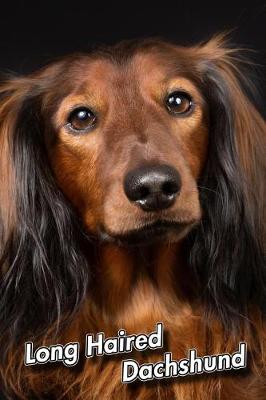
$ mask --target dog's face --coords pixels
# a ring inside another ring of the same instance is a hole
[[[202,170],[206,155],[208,136],[208,126],[206,105],[202,95],[196,85],[188,76],[190,71],[178,68],[178,54],[163,53],[159,49],[137,52],[129,57],[122,64],[103,57],[82,59],[82,63],[73,67],[72,74],[74,83],[69,91],[58,103],[52,115],[52,129],[47,132],[47,140],[51,163],[59,186],[78,211],[89,231],[107,240],[115,239],[141,241],[145,238],[167,235],[169,240],[176,240],[184,236],[201,217],[201,213],[197,185],[197,180]]]
[[[120,239],[143,241],[144,236],[150,238],[167,233],[168,240],[175,240],[183,236],[201,217],[197,185],[197,179],[203,168],[207,148],[208,132],[206,106],[202,95],[194,82],[187,77],[190,71],[178,72],[178,54],[162,53],[158,50],[137,52],[121,63],[102,57],[92,59],[86,58],[72,70],[74,84],[67,94],[59,102],[52,116],[53,134],[48,132],[47,139],[51,163],[59,186],[78,211],[89,231],[107,240]]]

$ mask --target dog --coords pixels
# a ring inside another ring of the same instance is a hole
[[[8,77],[1,82],[0,131],[0,191],[1,283],[0,291],[1,385],[2,395],[9,399],[116,399],[131,400],[164,399],[191,400],[266,399],[265,314],[266,292],[265,243],[265,173],[266,135],[265,122],[256,107],[256,94],[248,79],[241,51],[229,46],[224,35],[218,35],[206,42],[186,48],[155,39],[123,42],[113,46],[96,49],[88,53],[68,56],[24,77]],[[24,365],[24,343],[31,341],[37,346],[59,343],[79,342],[83,352],[85,334],[103,332],[107,336],[116,336],[119,329],[125,329],[128,335],[151,332],[159,321],[163,323],[165,337],[163,350],[136,352],[131,356],[141,363],[158,361],[167,350],[176,360],[186,357],[188,350],[195,348],[200,356],[235,351],[240,341],[247,343],[248,363],[246,370],[128,384],[121,383],[121,362],[129,356],[81,357],[76,367],[68,368],[58,363],[28,367]]]

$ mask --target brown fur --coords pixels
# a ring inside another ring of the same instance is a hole
[[[209,135],[208,108],[196,79],[197,71],[190,71],[190,65],[196,65],[200,69],[210,58],[225,74],[239,105],[238,151],[248,180],[252,181],[260,169],[255,166],[264,161],[258,149],[265,149],[265,138],[251,127],[255,120],[265,134],[265,124],[240,89],[235,77],[233,57],[230,50],[222,47],[219,36],[208,44],[192,48],[177,48],[171,45],[143,47],[128,57],[126,62],[118,64],[100,54],[69,58],[24,79],[15,80],[1,90],[13,94],[2,102],[2,114],[19,101],[20,96],[36,82],[42,82],[46,88],[41,97],[43,114],[46,125],[45,135],[49,158],[58,185],[77,211],[89,233],[96,237],[102,227],[111,237],[140,227],[155,218],[154,212],[146,215],[128,201],[122,189],[122,181],[126,172],[141,164],[164,163],[174,165],[181,175],[182,189],[179,199],[171,209],[161,212],[164,217],[182,222],[187,226],[177,239],[170,235],[161,243],[138,248],[128,248],[112,243],[97,243],[94,254],[89,256],[97,266],[93,286],[78,313],[56,338],[57,343],[77,342],[84,343],[86,333],[105,332],[106,337],[114,335],[123,327],[128,334],[153,331],[157,322],[164,323],[168,343],[161,352],[137,353],[130,355],[141,362],[160,360],[164,351],[172,351],[174,360],[186,357],[188,349],[196,348],[201,355],[235,351],[240,340],[246,341],[250,352],[249,371],[245,373],[207,375],[146,384],[122,385],[121,380],[121,358],[95,358],[85,361],[81,350],[81,362],[74,369],[56,366],[25,368],[22,361],[23,344],[9,353],[9,364],[0,367],[7,387],[12,387],[19,399],[30,399],[28,392],[41,399],[45,392],[57,399],[107,400],[111,399],[142,400],[156,399],[197,400],[266,400],[265,359],[265,326],[260,313],[251,306],[250,315],[255,330],[243,324],[237,337],[224,332],[221,323],[214,318],[206,322],[193,274],[185,260],[182,237],[200,220],[202,213],[199,201],[197,181],[204,168],[207,156]],[[75,136],[66,131],[64,125],[71,106],[85,103],[98,112],[100,122],[96,129],[86,135]],[[189,92],[197,105],[193,114],[185,118],[172,118],[161,106],[162,94],[173,89],[181,89]],[[9,192],[0,200],[10,217],[6,218],[11,226],[16,222],[12,203],[12,172],[3,172],[0,176],[1,185],[7,185]],[[7,125],[10,120],[5,119],[0,137],[1,171],[10,168]],[[38,342],[55,344],[52,326]],[[259,200],[264,194],[259,186],[254,188],[256,207],[262,207]],[[60,84],[54,77],[59,72]]]

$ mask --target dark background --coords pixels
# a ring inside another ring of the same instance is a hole
[[[122,3],[91,1],[66,0],[65,2],[54,0],[54,4],[37,1],[33,2],[27,1],[5,1],[4,7],[0,5],[0,71],[14,71],[20,73],[28,73],[58,56],[71,52],[88,49],[92,45],[103,43],[112,43],[129,38],[157,36],[183,44],[188,44],[207,39],[214,33],[232,29],[231,36],[232,43],[257,50],[255,54],[249,56],[262,66],[256,68],[261,80],[260,87],[262,91],[266,88],[266,54],[265,50],[266,32],[266,1],[220,1],[215,0],[211,2],[197,1],[183,1],[143,2],[129,1]]]

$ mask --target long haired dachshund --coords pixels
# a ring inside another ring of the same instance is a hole
[[[1,262],[0,311],[1,393],[9,399],[132,400],[165,399],[190,400],[266,399],[265,313],[266,303],[265,230],[265,207],[266,135],[265,122],[252,102],[252,87],[243,71],[241,54],[227,45],[223,37],[218,35],[208,42],[192,47],[181,47],[154,40],[130,42],[64,58],[26,77],[13,77],[2,81],[0,113],[0,220]],[[121,357],[81,357],[77,367],[67,368],[60,364],[26,367],[23,363],[25,341],[32,341],[34,345],[79,342],[83,351],[85,333],[105,332],[105,336],[115,336],[122,327],[128,334],[153,331],[157,322],[163,322],[166,338],[163,350],[133,354],[139,362],[153,362],[162,358],[162,352],[171,351],[175,360],[186,357],[188,349],[196,348],[200,356],[235,351],[240,341],[246,341],[248,350],[248,365],[244,373],[221,373],[128,385],[121,383]]]

